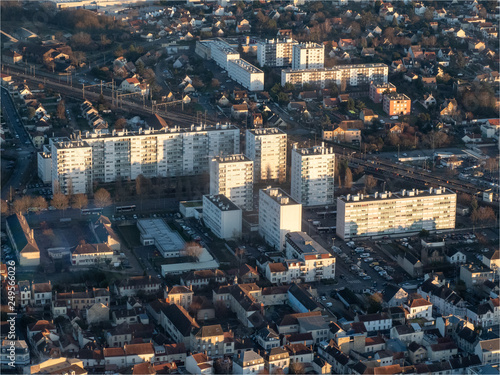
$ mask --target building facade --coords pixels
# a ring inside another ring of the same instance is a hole
[[[110,134],[94,133],[87,133],[76,140],[70,140],[51,142],[52,176],[53,190],[57,191],[56,186],[65,194],[90,193],[94,182],[112,182],[118,179],[135,179],[142,174],[145,178],[195,175],[209,172],[209,161],[216,155],[238,154],[240,150],[239,129],[232,125],[224,124],[223,125],[209,126],[202,125],[184,129],[176,127],[159,131],[148,129],[135,132],[114,132]]]
[[[242,210],[232,202],[225,195],[220,194],[218,195],[205,195],[203,198],[203,219],[206,226],[211,229],[216,236],[223,239],[235,239],[241,237],[242,229]]]
[[[246,134],[246,156],[254,162],[254,182],[267,181],[274,180],[285,181],[286,177],[287,138],[287,134],[276,128],[265,128],[263,129],[247,129]]]
[[[373,81],[370,85],[369,98],[375,103],[380,103],[383,101],[383,97],[385,93],[396,93],[397,89],[396,90],[396,86],[391,83],[373,83]]]
[[[411,113],[411,99],[407,95],[398,93],[391,93],[383,96],[383,109],[388,115],[392,116],[407,115]]]
[[[323,145],[310,148],[293,148],[291,154],[291,197],[304,206],[325,205],[333,204],[334,200],[334,183],[335,155],[332,148],[328,148]]]
[[[242,86],[251,91],[264,91],[264,72],[258,68],[246,61],[242,59],[233,59],[229,61],[228,60],[227,69],[229,77],[242,85]]]
[[[285,243],[285,235],[290,232],[294,232],[301,231],[302,217],[302,205],[296,202],[281,189],[268,187],[259,191],[259,233],[269,245],[280,251],[283,250]]]
[[[388,66],[381,63],[373,63],[371,64],[341,65],[330,68],[292,70],[294,69],[283,69],[281,73],[281,85],[283,86],[287,83],[291,83],[301,88],[303,84],[308,84],[318,86],[323,89],[331,82],[335,83],[340,87],[344,80],[347,86],[358,86],[369,85],[371,81],[379,83],[387,83],[388,77]]]
[[[313,43],[301,43],[292,45],[293,51],[292,70],[313,69],[323,69],[324,65],[324,45]]]
[[[219,156],[212,159],[210,169],[210,195],[223,194],[241,209],[251,211],[253,208],[253,161],[241,154],[223,157]]]
[[[424,191],[414,190],[408,191],[404,189],[400,192],[395,193],[387,192],[365,195],[361,194],[344,196],[337,198],[337,211],[336,234],[343,239],[349,239],[355,237],[361,237],[403,233],[418,232],[424,229],[428,230],[451,229],[455,227],[456,211],[456,194],[445,188],[432,188]]]
[[[292,65],[293,51],[293,46],[299,43],[291,38],[277,38],[275,39],[266,39],[257,43],[257,58],[258,62],[261,67],[267,66],[272,67],[284,67]]]

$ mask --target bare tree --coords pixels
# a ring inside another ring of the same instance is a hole
[[[291,363],[289,367],[289,374],[304,374],[305,372],[305,364],[300,362],[294,362],[296,363]]]
[[[105,207],[110,206],[112,202],[110,194],[106,189],[102,188],[99,188],[94,195],[94,202],[97,208],[98,207]]]
[[[33,199],[32,204],[33,207],[37,209],[37,213],[39,213],[42,211],[47,209],[48,208],[48,204],[45,198],[41,196],[37,196],[37,197]]]
[[[52,200],[51,201],[51,206],[59,210],[63,210],[63,211],[69,207],[69,198],[65,195],[61,193],[55,193]]]
[[[0,210],[1,214],[5,216],[9,214],[10,209],[7,201],[6,201],[2,199],[0,202]]]
[[[73,208],[77,209],[81,209],[80,210],[88,205],[88,199],[86,195],[84,194],[77,194],[72,197],[72,201],[71,203]]]
[[[344,184],[346,188],[351,188],[353,180],[352,173],[349,167],[348,166],[345,170]]]
[[[377,180],[371,175],[366,175],[365,178],[365,187],[367,191],[371,191],[377,184]]]
[[[65,120],[66,119],[65,110],[66,110],[64,101],[62,99],[58,104],[56,110],[56,114],[57,118],[61,120]]]
[[[201,245],[196,242],[187,242],[184,247],[184,252],[187,256],[194,257],[198,259],[201,255],[203,253],[203,249]]]
[[[13,210],[15,213],[24,214],[32,204],[32,200],[30,196],[23,196],[23,197],[16,199],[13,203]]]

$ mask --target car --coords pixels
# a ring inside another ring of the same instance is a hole
[[[321,300],[325,301],[327,299],[325,298],[327,297],[323,296],[322,295]]]
[[[370,257],[370,254],[368,253],[364,253],[359,256],[362,258],[366,258]]]
[[[407,153],[403,153],[403,156],[406,157],[408,156]]]
[[[368,266],[372,267],[376,267],[379,266],[379,263],[377,262],[373,262]]]
[[[364,279],[362,280],[371,280],[371,276],[366,276],[362,278]]]
[[[133,218],[137,220],[137,218],[138,218],[136,214],[135,215],[134,213]]]
[[[365,263],[369,263],[373,261],[374,259],[370,257],[366,258],[364,260]]]
[[[226,83],[231,83],[231,82],[230,78],[229,80],[226,80]]]
[[[327,307],[331,307],[334,305],[330,302],[327,302],[326,305]]]

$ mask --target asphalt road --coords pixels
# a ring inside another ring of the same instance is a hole
[[[6,89],[2,87],[1,91],[2,113],[7,124],[13,133],[19,141],[18,149],[16,151],[18,156],[15,168],[9,180],[4,185],[1,192],[2,199],[8,199],[9,191],[11,186],[15,189],[20,188],[23,181],[35,156],[34,152],[35,149],[24,127],[21,119],[15,107],[15,105],[10,95]]]

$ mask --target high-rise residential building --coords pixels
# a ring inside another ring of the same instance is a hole
[[[267,66],[272,67],[284,67],[292,65],[293,53],[293,46],[299,43],[291,38],[278,38],[274,39],[268,39],[257,42],[257,58],[258,62],[261,67]]]
[[[320,44],[312,43],[301,43],[293,45],[292,70],[313,69],[322,69],[324,66],[324,45]]]
[[[237,155],[217,156],[211,160],[210,173],[210,195],[223,194],[241,209],[251,211],[253,208],[253,161],[242,154]]]
[[[242,210],[222,194],[217,195],[207,195],[203,196],[203,220],[205,224],[218,238],[225,239],[236,239],[241,237],[242,231]]]
[[[330,82],[336,83],[340,88],[344,80],[347,86],[356,86],[369,85],[371,81],[378,83],[387,83],[388,79],[388,66],[381,63],[373,63],[371,64],[341,65],[330,68],[314,69],[303,69],[299,70],[289,69],[283,69],[281,73],[281,85],[283,86],[288,82],[300,87],[304,84],[316,85],[324,89]]]
[[[112,182],[118,179],[136,179],[140,174],[147,178],[196,175],[209,172],[209,162],[215,155],[231,155],[240,153],[239,129],[232,125],[207,126],[203,125],[182,129],[178,127],[156,131],[150,129],[133,132],[122,131],[109,134],[89,133],[79,136],[74,140],[51,142],[52,176],[53,188],[57,183],[63,193],[87,193],[91,191],[94,182]],[[38,162],[44,162],[43,157]]]
[[[329,205],[334,203],[334,183],[335,155],[332,148],[325,147],[323,143],[322,145],[309,148],[297,148],[295,145],[291,153],[291,197],[298,202],[305,206],[324,205]]]
[[[92,186],[92,172],[93,156],[92,147],[89,143],[80,140],[78,141],[69,141],[51,142],[51,148],[52,170],[51,176],[52,188],[54,192],[59,191],[65,195],[91,192]]]
[[[287,138],[287,134],[276,128],[263,128],[261,129],[247,129],[246,134],[246,156],[250,159],[254,161],[254,182],[276,180],[285,181],[286,177]]]
[[[440,187],[422,191],[413,189],[408,191],[404,189],[396,193],[386,192],[369,195],[364,194],[348,195],[337,198],[337,211],[336,234],[343,239],[349,239],[355,237],[377,236],[390,234],[419,232],[423,229],[430,230],[451,229],[455,228],[456,210],[456,194],[448,189]]]
[[[264,91],[264,72],[258,68],[253,65],[242,59],[233,59],[227,62],[227,70],[229,77],[239,83],[246,88],[251,91]]]
[[[284,249],[285,241],[285,235],[290,232],[294,232],[301,231],[302,221],[302,205],[294,200],[280,188],[275,188],[269,187],[259,191],[259,233],[269,245],[280,251]]]

